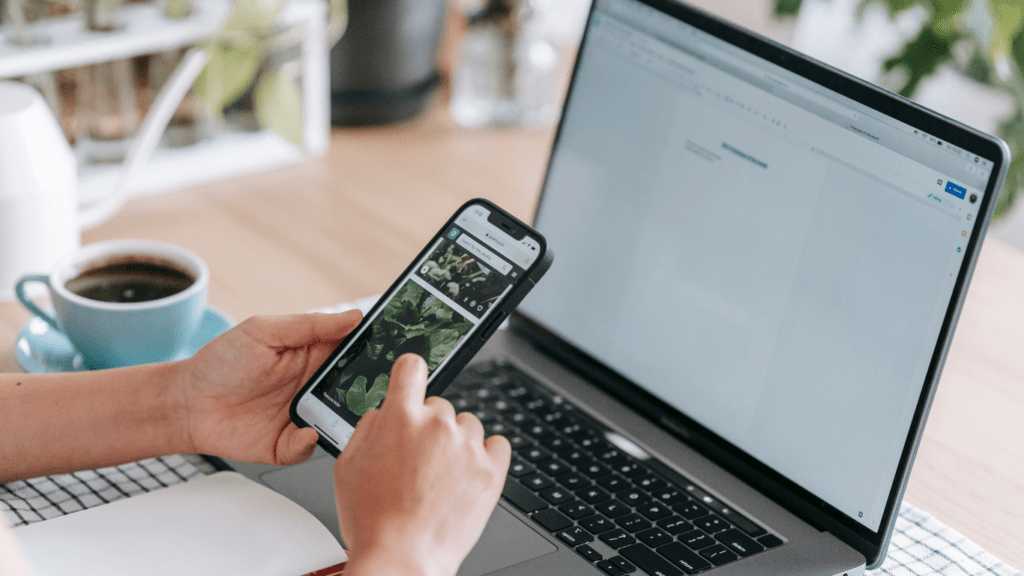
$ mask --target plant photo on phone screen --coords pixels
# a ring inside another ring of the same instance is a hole
[[[473,328],[474,324],[412,280],[408,280],[394,295],[373,322],[348,349],[316,387],[313,393],[337,409],[358,417],[379,406],[386,394],[389,374],[394,361],[404,353],[414,353],[424,358],[431,373],[437,368],[465,335]]]
[[[483,264],[465,249],[451,242],[444,242],[428,258],[416,274],[456,302],[462,305],[476,317],[481,317],[503,293],[510,283],[509,279],[498,272]]]

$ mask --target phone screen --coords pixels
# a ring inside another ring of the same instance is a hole
[[[474,204],[461,211],[441,233],[432,240],[428,250],[385,298],[384,304],[375,309],[348,343],[328,361],[329,367],[305,394],[296,408],[300,416],[341,448],[347,441],[360,417],[380,405],[385,396],[392,364],[401,354],[414,353],[426,360],[430,379],[475,331],[491,322],[490,312],[526,275],[541,253],[540,243],[528,234],[518,240],[489,221],[491,209]]]

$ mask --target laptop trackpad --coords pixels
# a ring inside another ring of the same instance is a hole
[[[556,551],[556,547],[499,505],[490,518],[480,540],[470,553],[458,572],[458,576],[480,576]],[[332,471],[335,460],[329,457],[322,457],[297,466],[277,469],[260,475],[260,479],[271,488],[293,500],[318,518],[338,538],[339,534],[333,491],[333,476]]]
[[[492,515],[480,539],[457,572],[457,576],[481,576],[556,551],[556,547],[527,525],[499,505]]]

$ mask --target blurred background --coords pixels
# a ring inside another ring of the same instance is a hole
[[[334,131],[407,122],[441,106],[459,130],[474,131],[540,131],[548,134],[556,120],[590,1],[586,0],[0,0],[0,80],[23,83],[40,93],[73,155],[76,181],[50,193],[84,210],[72,227],[87,229],[113,216],[128,197],[169,192],[324,156]],[[1010,0],[749,0],[733,2],[693,0],[700,7],[1007,140],[1016,156],[1000,199],[991,234],[1024,250],[1024,210],[1013,202],[1024,177],[1020,150],[1024,145],[1024,85],[1020,64],[1024,59],[1023,8]],[[0,185],[0,213],[12,214],[14,202],[27,202]]]

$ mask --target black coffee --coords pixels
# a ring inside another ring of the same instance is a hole
[[[106,302],[122,303],[145,302],[171,296],[185,290],[195,282],[195,278],[190,274],[166,264],[143,261],[126,261],[112,263],[89,269],[78,276],[65,282],[65,286],[69,291],[86,298]]]

